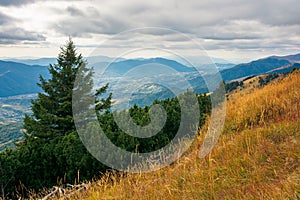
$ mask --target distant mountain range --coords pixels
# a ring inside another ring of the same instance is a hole
[[[57,60],[56,58],[41,58],[31,59],[13,58],[5,59],[2,60],[4,61],[10,61],[24,64],[29,65],[34,65],[49,66],[49,64],[54,64],[58,61]],[[111,62],[115,60],[115,58],[104,56],[92,56],[85,58],[85,59],[89,62],[87,63],[92,64],[100,62]],[[124,60],[123,58],[118,58],[117,60],[119,61]]]
[[[29,65],[36,65],[45,66],[49,66],[49,64],[53,64],[57,62],[56,58],[46,58],[30,59],[13,58],[9,58],[11,59],[3,59],[3,61],[13,62],[18,63]]]
[[[226,81],[230,81],[232,80],[250,76],[261,75],[259,74],[286,72],[290,71],[294,68],[299,68],[300,58],[300,54],[295,54],[297,55],[279,56],[273,56],[265,58],[250,62],[250,63],[241,64],[237,65],[232,68],[221,71],[222,78]]]
[[[46,78],[50,77],[49,76],[48,72],[47,67],[36,65],[32,65],[32,66],[20,63],[13,62],[7,61],[0,61],[0,97],[5,97],[18,95],[23,94],[36,93],[41,91],[39,87],[37,87],[37,83],[39,80],[39,76],[42,75]]]
[[[131,78],[130,82],[136,78],[143,78],[143,73],[147,74],[152,73],[163,74],[165,69],[159,66],[164,66],[172,71],[183,74],[186,79],[188,79],[197,92],[203,92],[206,85],[201,76],[212,76],[205,73],[205,72],[200,76],[196,69],[173,60],[162,58],[138,59],[120,59],[113,63],[113,58],[102,56],[96,56],[94,57],[89,57],[88,60],[95,69],[99,71],[104,70],[109,65],[104,74],[109,78],[102,81],[114,81],[114,78],[119,78],[129,73]],[[15,62],[11,61],[0,61],[0,97],[5,97],[25,94],[36,93],[41,91],[39,87],[35,84],[39,81],[39,74],[46,78],[50,78],[47,67],[50,63],[56,63],[56,59],[52,58],[42,58],[40,59],[28,59],[21,60],[15,59]],[[279,73],[291,71],[294,68],[300,68],[300,54],[295,55],[281,56],[273,56],[242,64],[235,65],[231,64],[216,64],[221,71],[221,74],[224,80],[228,82],[233,80],[255,75],[270,73]],[[171,74],[165,76],[161,75],[158,79],[176,83],[182,81]],[[212,64],[207,64],[199,67],[200,70],[204,70],[212,67]],[[148,70],[135,70],[138,66],[148,66]],[[176,87],[182,87],[178,83]]]
[[[194,72],[198,71],[194,68],[190,67],[188,67],[176,61],[163,58],[152,58],[148,59],[130,59],[112,63],[104,62],[95,63],[94,66],[95,70],[105,70],[105,74],[112,76],[122,76],[137,68],[141,67],[145,67],[147,65],[152,65],[153,68],[152,71],[156,71],[156,73],[160,74],[160,72],[156,70],[163,70],[163,66],[170,69],[174,70],[174,72]]]

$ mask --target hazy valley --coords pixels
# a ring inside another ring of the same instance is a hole
[[[117,60],[117,62],[109,63],[115,59],[103,56],[87,58],[97,73],[95,77],[97,87],[109,82],[111,86],[110,91],[120,95],[113,98],[118,104],[115,105],[114,109],[120,110],[131,107],[135,104],[142,106],[151,105],[153,101],[157,99],[161,100],[176,96],[173,92],[157,84],[151,84],[151,82],[161,82],[161,85],[166,85],[175,88],[182,92],[189,87],[199,94],[208,92],[203,77],[207,79],[213,79],[214,75],[209,68],[217,67],[229,87],[230,83],[245,79],[249,77],[257,76],[263,74],[286,73],[296,68],[300,68],[300,54],[295,55],[283,56],[282,57],[274,56],[253,61],[248,63],[235,65],[229,64],[205,64],[196,67],[186,66],[176,61],[163,58],[127,60],[122,58]],[[46,59],[38,59],[26,60],[10,59],[10,61],[0,61],[0,84],[6,87],[1,87],[0,92],[0,122],[3,126],[0,143],[2,151],[7,146],[14,146],[13,143],[23,137],[20,131],[25,113],[30,114],[31,100],[37,98],[37,93],[42,91],[37,85],[40,75],[48,79],[49,75],[46,62],[53,62],[47,64],[54,64],[56,60],[52,58]],[[155,73],[148,76],[144,74],[145,66],[142,71],[136,70],[132,72],[131,70],[136,68],[136,66],[144,66],[148,65],[150,71],[155,67]],[[122,103],[122,96],[127,96],[132,95],[129,102]],[[180,82],[178,77],[185,81],[187,80],[190,86]],[[150,82],[141,86],[139,84]],[[154,74],[157,79],[152,79]],[[10,133],[5,131],[7,128]],[[135,80],[136,86],[132,80]]]

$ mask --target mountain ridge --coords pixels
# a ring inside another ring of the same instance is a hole
[[[14,96],[24,94],[36,93],[41,91],[36,84],[39,82],[39,75],[41,75],[48,79],[49,75],[46,65],[28,65],[21,63],[10,61],[0,61],[0,97]],[[239,64],[232,67],[228,64],[229,68],[224,69],[220,68],[220,72],[224,80],[228,82],[238,79],[251,76],[268,73],[275,73],[288,72],[295,68],[300,68],[300,54],[293,54],[295,55],[277,56],[271,56],[246,63]],[[145,65],[156,63],[154,64],[164,65],[178,72],[190,73],[191,74],[198,71],[194,68],[183,64],[177,61],[159,57],[155,58],[137,59],[121,59],[116,62],[110,62],[109,57],[103,58],[108,60],[100,62],[97,62],[100,57],[94,57],[93,63],[89,64],[95,67],[97,70],[102,69],[109,65],[109,66],[105,74],[110,77],[121,76],[128,72],[139,65]],[[193,81],[198,87],[203,88],[198,84],[203,84],[202,77],[206,75],[204,73],[197,77],[193,77]],[[207,68],[207,72],[212,66],[204,65],[203,69]],[[40,62],[38,58],[35,62]],[[201,89],[196,91],[205,91]],[[48,58],[50,62],[52,58]],[[199,69],[198,70],[202,70],[201,66]],[[201,81],[196,81],[197,78]]]
[[[37,82],[39,79],[40,74],[43,74],[46,78],[50,77],[47,71],[47,67],[43,66],[35,65],[28,65],[20,63],[18,63],[10,61],[0,61],[0,86],[1,84],[0,93],[0,97],[17,96],[15,95],[25,94],[36,93],[40,91],[41,91],[37,86]]]
[[[245,77],[258,75],[266,73],[273,73],[278,70],[275,69],[284,68],[288,68],[284,71],[286,72],[290,71],[294,68],[290,67],[295,63],[300,62],[300,54],[293,54],[295,55],[279,56],[272,56],[252,61],[248,63],[245,63],[239,64],[229,69],[226,69],[220,72],[224,80],[228,82],[237,79]],[[294,66],[298,68],[298,65]]]

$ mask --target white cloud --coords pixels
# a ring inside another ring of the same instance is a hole
[[[124,0],[115,1],[107,0],[73,1],[33,1],[28,0],[21,4],[19,0],[10,3],[5,1],[1,3],[0,12],[8,14],[0,18],[0,23],[9,23],[10,19],[18,28],[23,29],[30,33],[46,37],[48,42],[54,43],[53,48],[69,35],[74,36],[79,46],[93,46],[94,43],[129,29],[147,27],[159,27],[170,28],[184,33],[196,39],[209,51],[219,55],[216,51],[222,52],[227,56],[232,52],[240,52],[241,57],[253,51],[272,53],[276,50],[280,54],[293,51],[300,51],[300,21],[298,15],[299,0],[263,0],[259,1],[233,0],[203,0],[199,1],[191,0],[182,1],[176,0],[169,0],[163,1],[157,0],[147,1],[133,0],[129,2]],[[166,45],[181,46],[176,44],[185,41],[180,35],[172,34],[167,34],[163,31],[148,32],[143,37],[151,37],[162,46]],[[123,40],[123,44],[129,44],[133,46],[143,45],[143,39],[131,38],[117,38]],[[120,41],[114,45],[120,45]]]

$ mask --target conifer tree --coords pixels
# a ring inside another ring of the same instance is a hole
[[[87,63],[83,58],[81,54],[77,54],[76,49],[70,37],[66,45],[62,47],[57,59],[57,64],[51,65],[50,63],[49,72],[51,77],[48,81],[40,75],[40,83],[37,85],[42,88],[43,92],[38,93],[38,98],[32,101],[32,116],[26,115],[24,121],[24,126],[28,133],[36,137],[43,138],[53,137],[57,136],[64,135],[75,130],[74,120],[72,114],[72,93],[77,73],[80,67],[80,76],[85,76],[84,79],[89,83],[87,84],[92,87],[92,71],[85,67]],[[98,90],[95,95],[98,95],[105,92],[108,86],[108,84]],[[101,109],[110,107],[111,94],[106,100],[106,105],[101,107]],[[95,99],[95,103],[99,102],[100,100]],[[90,86],[88,90],[92,90]]]

